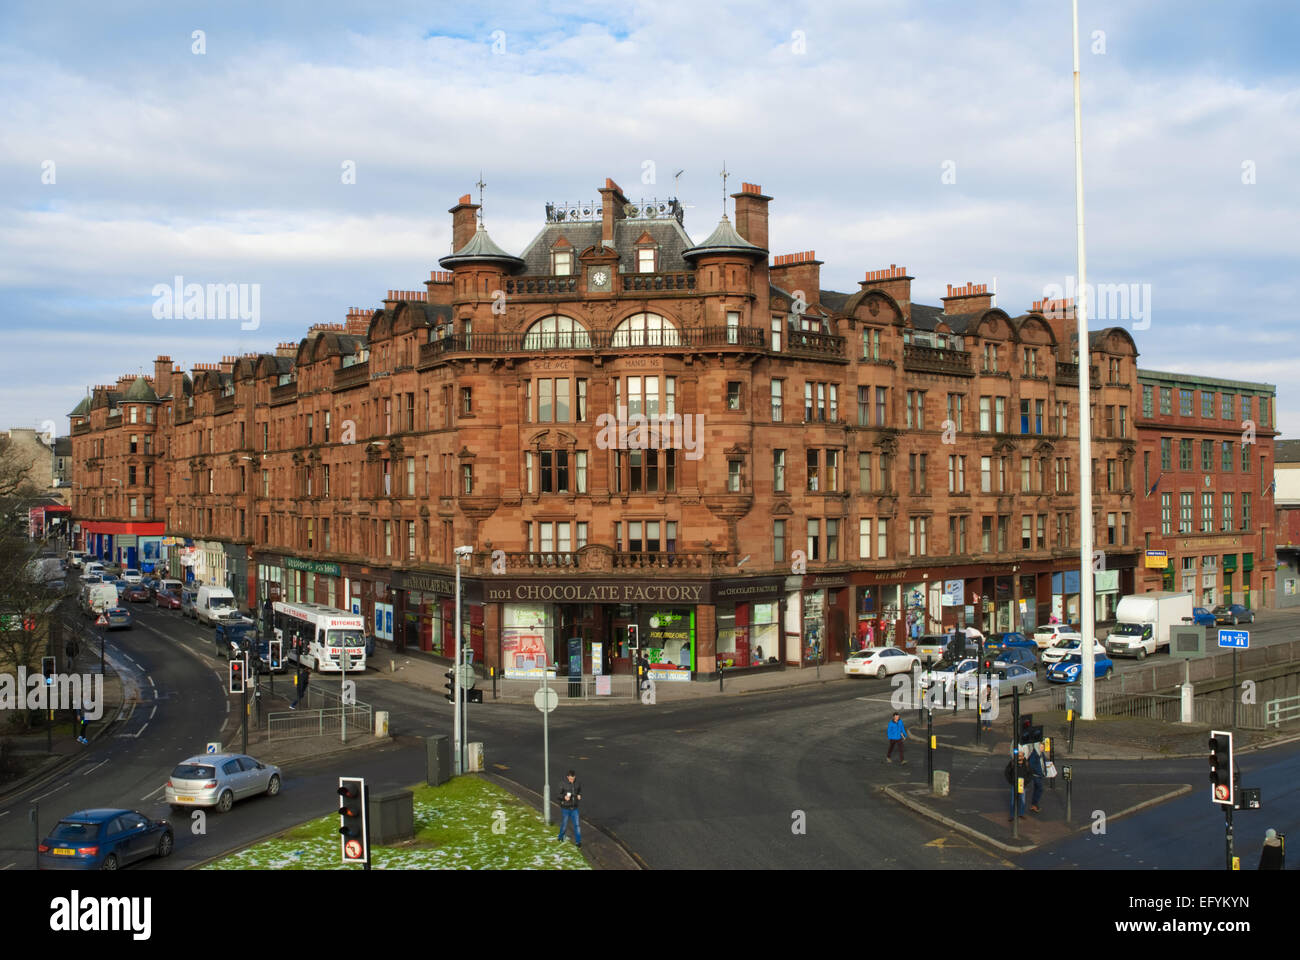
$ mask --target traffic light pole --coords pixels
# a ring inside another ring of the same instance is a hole
[[[1233,807],[1229,805],[1225,807],[1225,833],[1226,855],[1226,869],[1231,872],[1233,868],[1234,852],[1233,821]]]
[[[242,747],[241,752],[247,755],[248,749],[248,733],[249,715],[247,695],[247,684],[246,675],[243,675],[241,685],[242,723]]]
[[[340,658],[341,670],[340,704],[341,738],[342,743],[346,745],[346,713],[347,709],[346,678],[349,656],[345,638]]]

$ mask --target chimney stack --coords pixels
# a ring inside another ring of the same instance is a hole
[[[816,258],[815,251],[809,251],[777,256],[769,270],[772,284],[793,294],[801,293],[806,304],[813,305],[820,305],[820,266],[824,263]]]
[[[611,178],[606,178],[605,186],[599,190],[601,196],[602,226],[602,246],[610,249],[614,249],[614,229],[615,221],[624,219],[626,215],[625,207],[628,202],[621,188]]]
[[[452,252],[460,250],[475,234],[477,227],[477,212],[481,207],[471,202],[471,194],[467,194],[460,197],[458,204],[448,211],[453,215],[453,229]]]
[[[951,284],[947,284],[947,296],[942,298],[944,305],[944,314],[948,316],[988,311],[992,306],[992,295],[988,293],[987,284],[976,284],[969,282],[963,286],[955,287]]]
[[[768,205],[773,198],[762,194],[760,185],[742,182],[742,190],[731,195],[735,203],[735,230],[747,241],[765,250],[769,250],[769,220]]]
[[[172,361],[170,357],[164,356],[158,356],[155,362],[154,383],[156,392],[160,398],[169,396],[171,392],[171,383]]]
[[[907,268],[891,264],[889,268],[866,271],[864,280],[860,282],[861,290],[878,290],[894,299],[898,304],[905,318],[910,319],[911,292],[910,287],[913,277],[907,274]]]
[[[1075,311],[1073,298],[1065,299],[1046,299],[1033,302],[1030,312],[1040,314],[1045,319],[1056,338],[1058,344],[1068,344],[1075,333]]]
[[[345,324],[346,332],[351,335],[363,337],[367,336],[372,312],[364,308],[354,308],[349,308]]]
[[[283,342],[278,344],[275,353],[275,357],[280,357],[295,358],[300,344],[296,342]]]

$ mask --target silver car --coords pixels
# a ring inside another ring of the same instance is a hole
[[[994,671],[999,697],[1010,696],[1013,690],[1019,690],[1022,695],[1031,695],[1035,688],[1036,673],[1020,664],[998,664]],[[977,678],[973,673],[962,674],[959,682],[962,693],[970,697],[987,682],[985,675],[981,670]]]
[[[175,811],[187,807],[215,807],[218,812],[228,812],[236,800],[256,795],[277,796],[281,785],[281,771],[277,766],[262,763],[246,755],[226,754],[192,756],[175,768],[165,786],[165,799]]]

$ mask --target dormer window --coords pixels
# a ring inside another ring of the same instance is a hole
[[[639,273],[653,273],[657,272],[657,251],[655,247],[639,247],[637,250],[637,269]]]
[[[569,276],[573,274],[573,254],[572,250],[556,250],[552,252],[552,273],[556,276]]]

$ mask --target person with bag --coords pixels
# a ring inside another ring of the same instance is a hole
[[[1041,812],[1038,804],[1042,797],[1044,781],[1047,775],[1046,764],[1042,751],[1041,744],[1035,744],[1031,749],[1028,766],[1032,779],[1032,796],[1029,802],[1029,808],[1031,812],[1037,813]]]
[[[561,828],[556,840],[563,842],[568,824],[572,821],[575,844],[580,849],[582,845],[579,818],[579,804],[581,800],[581,784],[576,781],[576,772],[570,769],[561,783],[558,793],[561,810]]]

